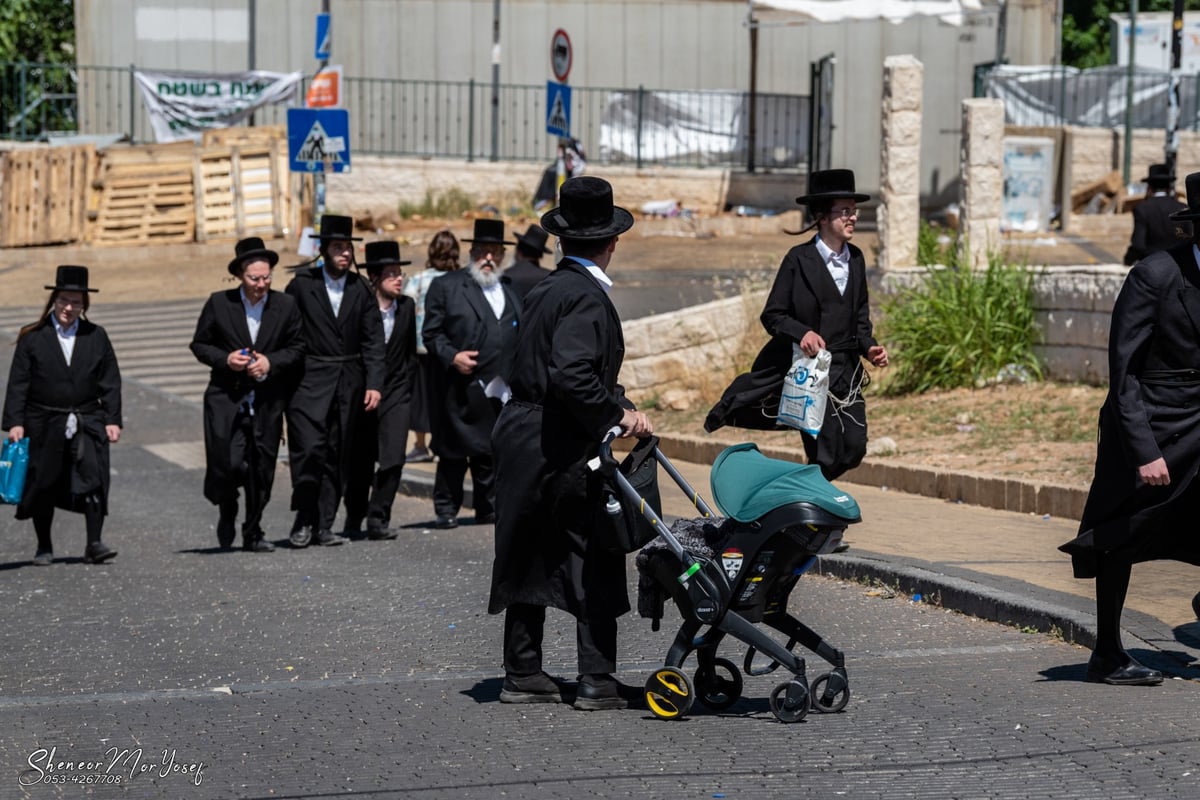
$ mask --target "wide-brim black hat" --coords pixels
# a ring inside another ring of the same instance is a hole
[[[230,274],[236,277],[243,263],[248,259],[255,258],[265,259],[272,268],[278,263],[279,257],[278,253],[266,248],[262,239],[258,237],[251,237],[240,240],[235,246],[235,256],[229,263],[227,268]]]
[[[1144,177],[1142,182],[1149,184],[1169,184],[1175,181],[1175,176],[1170,167],[1166,164],[1151,164],[1148,170],[1148,174]]]
[[[514,237],[519,244],[531,250],[547,254],[553,252],[546,245],[548,235],[546,231],[536,224],[531,224],[524,234],[515,234]]]
[[[852,199],[858,202],[864,202],[870,199],[869,195],[857,192],[855,188],[855,180],[853,171],[848,169],[832,169],[814,172],[809,176],[808,193],[796,198],[796,202],[801,205],[809,205],[816,201],[843,199]]]
[[[563,183],[560,192],[560,205],[541,216],[540,224],[550,235],[581,240],[610,238],[630,229],[634,223],[633,215],[627,210],[614,205],[611,185],[603,179],[586,175],[569,179]]]
[[[326,241],[340,240],[347,241],[361,241],[362,237],[353,237],[353,219],[348,216],[325,214],[321,217],[319,233],[310,234],[310,238],[316,238]]]
[[[367,243],[365,247],[365,260],[361,265],[370,272],[381,270],[385,266],[401,266],[411,264],[411,260],[401,260],[399,243],[392,240],[383,240]]]
[[[87,293],[97,293],[99,289],[89,288],[89,271],[86,266],[68,265],[61,265],[56,268],[55,285],[43,287],[48,290],[61,291],[75,291]]]
[[[472,243],[514,245],[517,243],[504,240],[504,220],[490,219],[475,219],[473,238],[465,238],[461,241]]]
[[[1187,208],[1169,214],[1169,220],[1195,220],[1200,219],[1200,171],[1186,176],[1185,181],[1187,201]]]

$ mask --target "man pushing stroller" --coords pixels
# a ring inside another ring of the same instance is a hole
[[[653,430],[647,416],[631,407],[617,381],[624,351],[620,319],[607,294],[612,284],[606,273],[619,236],[634,224],[631,213],[613,205],[611,186],[601,178],[582,176],[563,183],[560,205],[541,217],[542,228],[559,238],[564,257],[555,271],[528,294],[510,382],[512,398],[502,411],[493,432],[496,484],[495,551],[489,613],[505,615],[503,660],[506,673],[500,700],[507,703],[562,702],[563,687],[542,670],[542,643],[546,606],[562,609],[576,618],[579,682],[573,705],[579,710],[626,708],[641,699],[641,691],[616,681],[617,618],[629,610],[624,554],[608,548],[597,525],[604,517],[604,477],[586,467],[608,429],[619,425],[623,436],[649,436]]]

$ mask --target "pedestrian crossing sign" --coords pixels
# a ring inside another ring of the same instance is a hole
[[[344,109],[312,109],[290,108],[288,112],[288,141],[290,170],[294,172],[316,172],[321,171],[346,172],[350,166],[348,110]]]
[[[547,82],[547,106],[546,129],[548,134],[562,138],[570,138],[571,90],[569,85],[555,82]]]

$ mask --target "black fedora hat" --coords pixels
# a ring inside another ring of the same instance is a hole
[[[96,293],[99,289],[89,288],[89,271],[86,266],[68,265],[59,265],[56,269],[55,285],[43,287],[48,290],[61,291],[72,291]]]
[[[809,205],[815,201],[843,199],[852,199],[858,202],[864,202],[870,199],[868,195],[856,192],[855,187],[855,180],[853,171],[848,169],[831,169],[811,173],[809,177],[808,193],[796,198],[796,202],[801,205]]]
[[[238,276],[242,264],[247,260],[253,258],[259,258],[267,261],[272,268],[277,264],[279,257],[276,252],[266,248],[262,239],[258,237],[248,237],[237,242],[235,246],[235,257],[228,263],[228,270],[231,275]]]
[[[353,219],[348,216],[325,214],[321,217],[319,233],[310,234],[310,238],[318,238],[324,241],[340,240],[345,241],[361,241],[361,237],[353,237]]]
[[[634,222],[632,214],[626,209],[613,205],[612,185],[600,178],[586,175],[569,179],[562,185],[560,193],[560,205],[544,214],[540,221],[542,227],[550,234],[571,239],[602,239],[615,236],[631,228]]]
[[[384,266],[395,265],[401,266],[411,264],[411,260],[401,260],[399,243],[393,240],[381,240],[367,243],[365,247],[365,260],[362,265],[369,272],[381,271]]]
[[[482,218],[475,220],[473,238],[464,238],[463,241],[484,244],[514,244],[516,242],[504,241],[504,220]]]
[[[1166,164],[1151,164],[1148,169],[1148,173],[1143,180],[1144,183],[1156,185],[1161,185],[1173,183],[1175,179],[1172,169]]]
[[[1200,219],[1200,171],[1186,176],[1185,181],[1187,201],[1187,207],[1169,215],[1170,220],[1193,220]]]
[[[530,250],[548,254],[552,252],[546,245],[548,235],[546,231],[536,224],[531,224],[524,234],[516,234],[514,237],[520,245],[524,246]]]

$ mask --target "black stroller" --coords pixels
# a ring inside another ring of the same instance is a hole
[[[837,712],[846,706],[850,694],[843,654],[786,611],[788,598],[799,577],[814,564],[818,555],[834,552],[847,525],[862,521],[857,501],[822,478],[819,468],[766,458],[752,442],[731,447],[720,454],[711,468],[711,486],[717,507],[727,516],[719,519],[656,446],[652,455],[693,503],[703,518],[677,521],[670,530],[620,470],[612,475],[626,509],[638,509],[657,535],[642,550],[637,558],[642,587],[649,584],[674,600],[684,620],[666,656],[665,663],[645,683],[645,701],[657,718],[674,719],[687,715],[696,698],[714,711],[731,707],[742,695],[743,678],[734,662],[716,656],[719,645],[727,634],[749,646],[741,670],[748,676],[767,675],[783,665],[792,675],[770,694],[770,708],[779,721],[796,723],[810,711]],[[834,667],[807,682],[805,660],[792,652],[797,643],[820,656]],[[696,651],[698,666],[691,680],[680,670],[690,652]],[[786,647],[756,625],[760,622],[789,638]],[[602,445],[600,463],[613,464],[607,441]],[[757,668],[753,661],[760,650],[770,660]],[[657,631],[661,599],[653,623]]]

